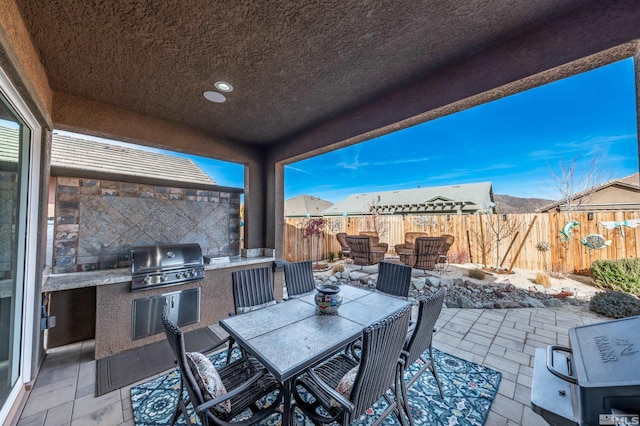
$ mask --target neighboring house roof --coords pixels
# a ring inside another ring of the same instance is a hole
[[[19,145],[16,141],[18,140],[19,134],[18,129],[15,129],[3,126],[0,126],[0,162],[13,163],[18,163]]]
[[[323,211],[323,215],[330,216],[341,215],[345,213],[349,215],[370,214],[372,207],[382,214],[398,214],[429,213],[438,214],[473,213],[479,211],[493,210],[495,204],[493,199],[492,184],[488,182],[475,183],[402,190],[364,193],[351,195]]]
[[[580,192],[574,195],[573,200],[578,200],[581,198],[586,198],[578,210],[609,210],[613,209],[624,210],[637,210],[640,206],[640,173],[634,173],[634,174],[621,178],[608,181],[594,188]],[[566,199],[562,199],[540,208],[540,212],[547,212],[554,211],[558,209],[563,210],[566,205]],[[622,192],[613,190],[622,190]]]
[[[307,213],[311,216],[322,216],[322,211],[333,205],[333,203],[319,198],[308,195],[301,195],[285,200],[285,206],[284,204],[285,217],[305,217]]]
[[[52,174],[60,175],[64,172],[59,169],[71,170],[137,177],[156,180],[193,183],[207,185],[216,185],[216,182],[212,179],[190,159],[160,153],[82,139],[53,133],[52,141],[51,162]]]

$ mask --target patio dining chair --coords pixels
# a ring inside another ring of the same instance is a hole
[[[355,359],[344,353],[337,355],[319,366],[308,369],[301,375],[296,378],[293,388],[295,403],[292,408],[292,416],[296,406],[316,424],[326,424],[336,422],[345,426],[362,414],[382,397],[386,398],[387,408],[373,424],[378,426],[393,411],[402,425],[407,425],[404,415],[411,416],[403,411],[407,405],[399,400],[402,396],[402,367],[399,358],[405,339],[412,306],[407,307],[364,329],[362,337],[362,350],[359,364]],[[387,393],[391,390],[393,398]]]
[[[232,272],[232,286],[235,314],[241,314],[272,305],[277,303],[274,294],[271,268],[267,267],[260,267],[258,268],[250,268]],[[227,358],[227,362],[230,361],[235,340],[230,337]],[[241,352],[244,349],[240,348]]]
[[[248,312],[277,303],[276,302],[273,289],[271,268],[267,267],[261,267],[257,268],[251,268],[232,272],[232,284],[235,313],[239,314]]]
[[[402,380],[403,401],[408,405],[404,408],[409,412],[407,393],[407,389],[429,368],[436,381],[441,398],[444,397],[441,383],[436,371],[435,361],[433,355],[432,340],[435,333],[435,324],[441,312],[444,301],[446,290],[441,287],[437,292],[425,297],[419,299],[419,306],[417,319],[414,328],[409,330],[402,353],[405,369],[419,359],[424,363],[417,373],[406,382]],[[428,359],[424,357],[428,349]],[[411,424],[413,425],[413,421],[410,417]]]
[[[246,356],[216,369],[209,359],[201,353],[186,352],[183,332],[169,319],[169,307],[165,305],[162,312],[162,321],[167,339],[172,351],[180,373],[180,386],[175,410],[170,424],[174,425],[181,414],[188,425],[192,423],[186,407],[191,404],[202,425],[233,426],[246,426],[253,425],[277,413],[283,394],[280,384],[256,359]],[[277,391],[275,401],[267,405],[263,403],[266,396]],[[250,413],[250,417],[242,420],[233,419],[242,412]],[[226,340],[219,343],[216,347],[226,344]],[[186,388],[187,398],[182,394]]]
[[[302,261],[300,262],[288,262],[284,263],[284,275],[287,292],[287,297],[293,297],[311,292],[316,289],[315,280],[313,274],[313,267],[311,261]]]
[[[411,279],[412,268],[406,265],[388,262],[379,262],[378,275],[376,286],[376,290],[392,295],[407,298],[409,294]]]
[[[346,236],[345,240],[351,251],[350,255],[355,265],[366,266],[377,264],[384,259],[386,249],[372,245],[370,236]]]

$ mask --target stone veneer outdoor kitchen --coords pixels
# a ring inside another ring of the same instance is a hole
[[[56,200],[52,268],[53,274],[128,267],[130,263],[130,249],[132,245],[151,245],[159,243],[199,243],[203,253],[214,257],[240,255],[240,190],[203,190],[104,180],[67,177],[57,177],[55,186]]]

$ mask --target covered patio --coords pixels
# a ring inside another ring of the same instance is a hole
[[[132,423],[127,388],[96,398],[92,394],[95,361],[86,356],[92,349],[90,340],[47,353],[42,322],[43,285],[50,278],[45,266],[52,131],[61,130],[238,163],[244,165],[244,244],[247,249],[274,249],[274,259],[283,259],[284,199],[284,167],[288,164],[450,114],[639,54],[640,10],[637,1],[580,1],[548,0],[532,2],[465,0],[446,2],[254,2],[234,3],[168,0],[156,5],[130,0],[82,3],[47,0],[8,0],[0,3],[0,118],[19,128],[13,163],[21,173],[10,178],[12,195],[19,199],[16,205],[2,201],[15,219],[7,228],[9,270],[5,273],[9,297],[2,319],[9,329],[0,331],[0,347],[9,347],[2,364],[11,366],[10,377],[0,387],[0,422],[28,424],[84,424],[102,419],[108,424]],[[529,309],[496,311],[444,309],[435,347],[502,371],[504,377],[488,424],[540,424],[527,405],[534,347],[567,342],[567,328],[597,319],[588,313]]]
[[[530,406],[534,356],[535,349],[549,345],[568,345],[568,328],[603,321],[607,319],[583,309],[536,309],[532,308],[492,310],[444,308],[436,325],[438,332],[435,336],[434,347],[449,354],[489,367],[502,373],[502,377],[497,395],[493,402],[486,424],[493,426],[509,425],[542,426],[548,425],[542,418],[533,412]],[[17,425],[80,425],[97,423],[111,425],[134,425],[130,389],[138,383],[111,392],[96,398],[94,394],[95,384],[95,361],[92,356],[94,342],[86,341],[55,350],[48,354],[33,388],[29,395]],[[215,332],[224,333],[217,325],[212,325]]]

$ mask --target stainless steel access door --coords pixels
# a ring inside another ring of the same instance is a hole
[[[170,314],[170,318],[175,325],[182,326],[199,322],[200,318],[200,287],[174,292],[144,298],[134,299],[132,306],[132,340],[134,340],[164,331],[161,319],[161,313],[165,303],[169,303]]]

